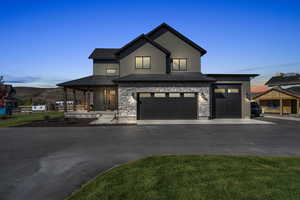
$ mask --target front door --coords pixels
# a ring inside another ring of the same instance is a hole
[[[117,99],[116,98],[116,88],[106,88],[105,91],[105,99],[106,109],[111,110],[115,110],[116,108]]]

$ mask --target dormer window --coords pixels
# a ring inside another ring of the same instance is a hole
[[[187,59],[185,58],[173,58],[172,61],[172,71],[187,71]]]
[[[136,56],[135,59],[135,68],[138,69],[150,69],[151,67],[151,57],[149,56]]]

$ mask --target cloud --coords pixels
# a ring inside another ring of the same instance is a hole
[[[253,67],[237,70],[237,72],[252,72],[252,71],[254,72],[259,70],[270,69],[272,70],[280,68],[297,67],[299,66],[300,69],[300,62],[294,62],[292,63],[279,64],[275,65],[269,65],[263,66]]]
[[[18,76],[8,75],[4,75],[4,81],[7,83],[31,83],[39,80],[40,79],[39,77],[27,76]]]
[[[29,76],[20,76],[8,75],[4,75],[3,74],[5,83],[10,84],[11,84],[14,86],[18,86],[37,87],[56,87],[56,84],[62,82],[66,81],[66,79],[59,79],[56,77],[47,77]]]

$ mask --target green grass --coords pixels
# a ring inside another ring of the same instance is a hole
[[[180,156],[154,156],[139,160],[116,167],[98,176],[84,185],[77,191],[72,194],[67,200],[300,200],[300,157],[266,157],[244,156],[222,156],[208,155],[202,156],[198,155]]]
[[[43,120],[45,116],[49,116],[51,118],[49,119],[60,118],[64,116],[64,113],[62,112],[47,112],[45,113],[38,113],[24,114],[20,114],[14,115],[10,117],[7,119],[0,119],[0,127],[10,127],[23,125],[29,123],[33,121],[42,120]]]

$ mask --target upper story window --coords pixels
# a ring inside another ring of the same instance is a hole
[[[135,65],[136,69],[150,69],[151,67],[151,57],[149,56],[136,56],[135,59]]]
[[[106,70],[106,74],[116,74],[117,70],[114,68],[107,68]]]
[[[187,59],[185,58],[173,58],[172,61],[172,71],[187,71]]]

